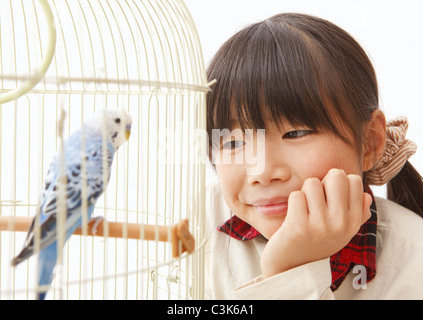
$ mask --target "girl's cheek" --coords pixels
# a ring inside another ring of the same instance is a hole
[[[320,180],[324,178],[328,171],[333,168],[338,168],[343,170],[348,173],[360,174],[360,160],[356,150],[347,145],[339,139],[330,139],[326,138],[316,142],[313,147],[303,151],[304,156],[297,159],[297,164],[301,162],[301,170],[304,174],[304,178],[312,177],[316,177]]]
[[[244,178],[243,168],[241,166],[233,165],[216,165],[216,171],[218,178],[219,183],[222,194],[227,201],[228,202],[234,202],[238,197],[238,195],[242,189]]]

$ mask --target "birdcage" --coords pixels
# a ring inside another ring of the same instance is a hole
[[[0,294],[0,299],[33,299],[36,286],[36,259],[32,258],[13,268],[9,263],[23,245],[28,227],[37,207],[41,188],[50,162],[65,138],[93,114],[104,108],[125,108],[133,118],[131,137],[118,151],[115,156],[107,189],[97,202],[93,216],[104,216],[104,222],[94,237],[87,226],[71,237],[64,247],[61,260],[56,264],[53,281],[47,299],[201,299],[203,294],[204,191],[205,119],[205,96],[208,90],[199,41],[193,21],[184,3],[179,0],[48,0],[32,1],[0,0]],[[176,241],[177,253],[172,241],[174,226],[179,226],[185,219],[189,222],[186,231],[196,240],[193,252],[178,253],[183,250],[180,239]]]

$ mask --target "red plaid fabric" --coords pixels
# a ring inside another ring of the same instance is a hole
[[[332,281],[331,288],[334,292],[338,288],[348,273],[352,270],[355,265],[362,265],[366,267],[367,273],[367,282],[371,281],[376,276],[376,242],[377,220],[376,205],[372,194],[369,188],[365,190],[372,195],[373,201],[371,207],[371,217],[367,222],[363,224],[358,232],[345,247],[335,254],[330,257],[330,261],[332,276]],[[250,240],[261,234],[258,231],[235,215],[217,228],[218,230],[236,239],[244,241]]]

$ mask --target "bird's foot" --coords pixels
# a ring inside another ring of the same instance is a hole
[[[95,235],[97,231],[97,226],[98,228],[99,224],[103,222],[104,218],[102,216],[98,216],[90,219],[89,224],[92,224],[92,226],[91,230],[93,235]]]

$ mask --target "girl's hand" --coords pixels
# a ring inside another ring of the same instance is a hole
[[[346,246],[351,239],[358,231],[361,225],[371,217],[370,208],[372,200],[370,195],[363,192],[362,179],[357,175],[348,175],[341,169],[331,169],[321,182],[318,178],[310,178],[305,181],[301,190],[293,192],[289,195],[287,216],[281,227],[270,238],[261,258],[261,266],[264,277],[268,277],[307,263],[331,256]]]

